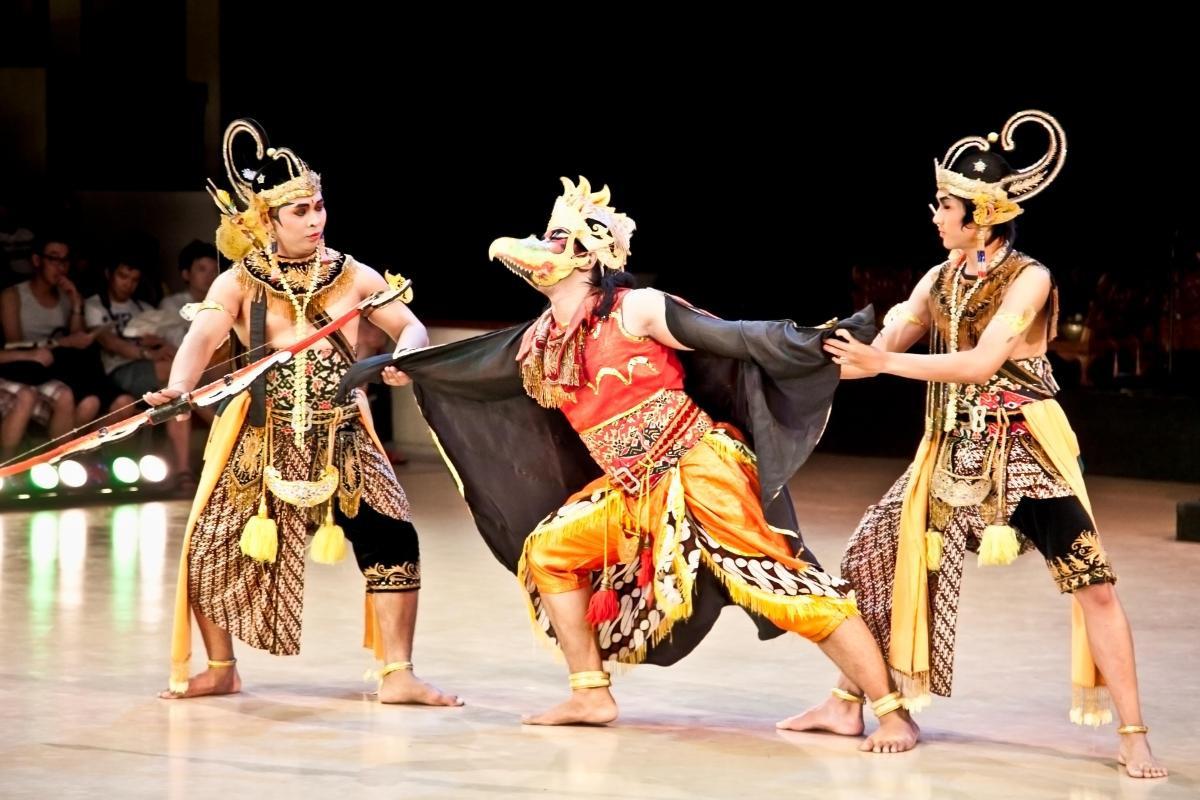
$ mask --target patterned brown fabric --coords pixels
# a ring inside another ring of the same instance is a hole
[[[278,527],[279,547],[274,564],[262,564],[240,553],[239,540],[246,522],[257,510],[266,451],[264,431],[245,424],[225,470],[193,532],[189,557],[189,597],[199,611],[248,645],[279,655],[298,654],[300,645],[306,539],[321,521],[326,506],[306,509],[289,506],[267,492],[268,510]],[[360,486],[361,497],[370,507],[392,519],[408,521],[410,514],[408,502],[386,457],[377,449],[362,423],[356,419],[343,424],[343,440],[335,452],[334,465],[343,471],[342,510],[352,516],[345,499],[347,474]],[[279,469],[284,480],[315,480],[328,458],[329,425],[317,425],[305,435],[303,448],[296,448],[287,421],[274,420],[271,434],[274,466]],[[314,352],[309,359],[311,374],[310,396],[316,409],[326,409],[347,366],[334,351],[321,356]],[[381,565],[381,569],[401,568],[419,581],[419,563],[403,565]],[[266,385],[291,386],[290,375],[271,375]],[[268,398],[282,398],[282,394],[268,392]]]

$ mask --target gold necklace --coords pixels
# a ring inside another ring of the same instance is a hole
[[[312,427],[310,407],[308,401],[308,381],[307,377],[308,351],[304,350],[297,354],[293,360],[293,373],[291,423],[294,434],[294,442],[297,448],[302,448],[304,443],[304,434]],[[287,278],[286,272],[279,268],[277,260],[272,254],[272,266],[279,271],[280,281],[293,308],[294,320],[294,335],[298,341],[307,331],[307,309],[311,301],[323,261],[323,246],[319,246],[313,263],[308,266],[308,283],[302,298],[298,298]]]
[[[976,279],[968,290],[961,292],[962,277],[965,273],[965,261],[956,271],[951,288],[950,297],[950,321],[948,353],[958,353],[959,332],[962,317],[974,295],[986,280],[985,275],[989,273],[1007,257],[1010,249],[1007,245],[999,250],[996,255]],[[958,404],[960,393],[960,383],[949,383],[943,422],[943,430],[949,432],[957,425]]]

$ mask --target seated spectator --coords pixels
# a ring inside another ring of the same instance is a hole
[[[126,326],[134,316],[154,307],[135,298],[142,273],[141,267],[123,258],[106,270],[107,287],[102,292],[89,298],[85,304],[85,322],[100,344],[103,367],[110,379],[130,401],[166,386],[176,348],[155,334],[130,339],[124,335]],[[195,488],[195,480],[190,469],[188,454],[189,420],[172,420],[165,425],[171,444],[177,479],[181,489]]]
[[[93,344],[93,336],[86,331],[82,311],[83,303],[76,288],[67,276],[70,259],[70,247],[64,236],[51,236],[37,239],[32,253],[33,275],[29,280],[4,289],[0,294],[0,317],[7,348],[26,348],[36,351],[26,356],[10,356],[0,367],[0,377],[38,387],[40,393],[53,398],[56,409],[58,403],[71,404],[72,418],[49,423],[52,430],[68,430],[94,420],[104,400],[111,399],[97,394],[97,384],[102,384],[98,353]],[[65,384],[69,392],[65,396],[60,385],[41,387],[51,380]],[[37,350],[51,350],[48,358]]]

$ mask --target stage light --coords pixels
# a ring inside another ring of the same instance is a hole
[[[158,483],[165,479],[168,471],[166,462],[161,458],[155,455],[146,455],[141,458],[138,464],[142,478],[147,481],[154,483]]]
[[[40,464],[33,467],[30,473],[30,479],[33,485],[42,490],[51,490],[57,487],[59,483],[59,473],[51,464]]]
[[[126,484],[131,484],[138,481],[140,474],[137,463],[132,459],[124,456],[116,458],[112,464],[112,475],[119,481]]]
[[[63,484],[70,488],[79,488],[85,485],[88,477],[87,472],[83,465],[76,461],[72,460],[67,460],[58,465],[58,476]]]

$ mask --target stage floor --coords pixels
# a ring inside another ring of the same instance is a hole
[[[954,695],[920,714],[925,743],[906,755],[856,753],[857,739],[775,732],[773,723],[825,697],[835,672],[816,647],[792,636],[759,643],[743,612],[730,607],[698,651],[671,669],[643,667],[615,679],[623,716],[608,729],[534,729],[518,725],[519,714],[541,709],[566,695],[565,670],[533,638],[518,584],[488,554],[448,476],[438,463],[417,463],[400,469],[422,539],[424,581],[415,656],[418,674],[467,698],[464,709],[381,707],[361,677],[373,664],[361,647],[361,582],[351,558],[334,567],[309,564],[302,655],[277,659],[242,646],[238,652],[245,690],[238,696],[169,702],[154,698],[166,684],[172,596],[187,504],[174,502],[2,515],[0,539],[0,797],[288,798],[317,797],[492,798],[906,798],[1177,798],[1200,796],[1200,545],[1174,541],[1175,501],[1200,497],[1200,486],[1096,477],[1090,485],[1106,546],[1120,577],[1119,590],[1134,625],[1146,718],[1156,751],[1174,772],[1166,781],[1138,782],[1117,773],[1115,728],[1081,729],[1067,722],[1069,609],[1035,553],[1006,568],[965,570]],[[904,466],[895,460],[816,456],[792,483],[807,543],[831,569],[863,509],[879,497]]]

